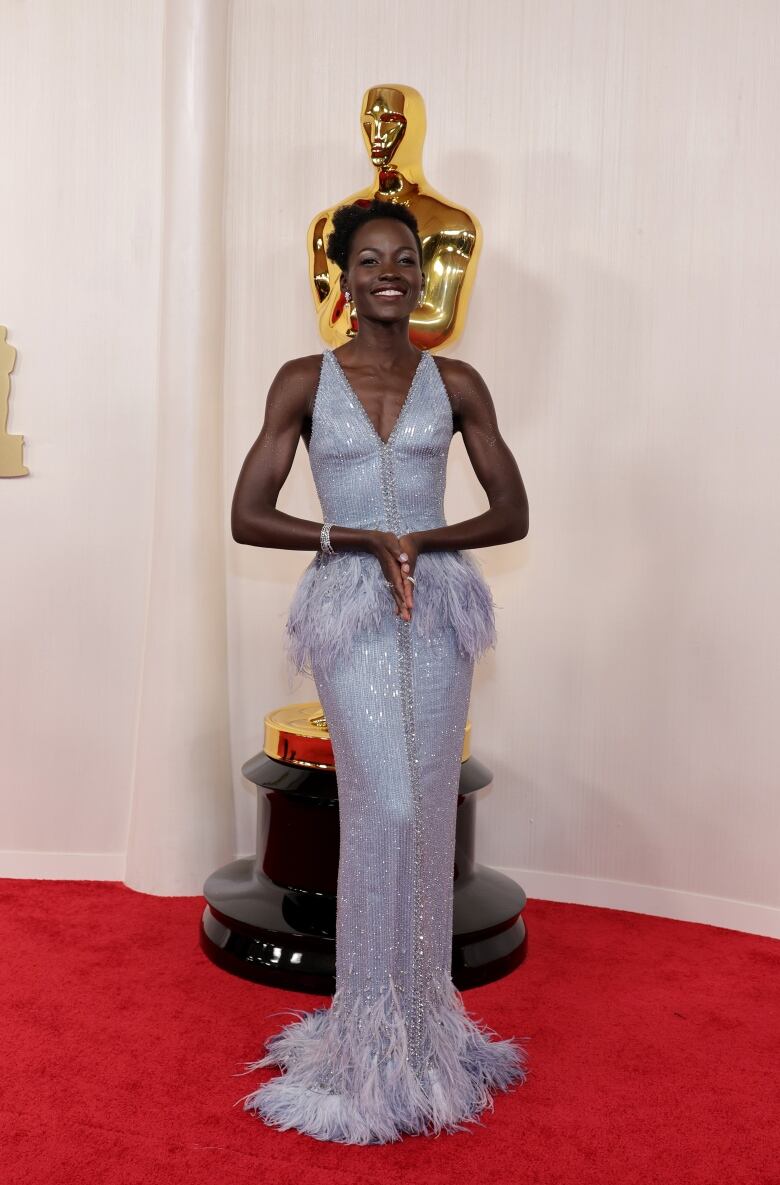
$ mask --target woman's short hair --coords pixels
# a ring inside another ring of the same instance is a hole
[[[326,255],[345,273],[347,269],[350,244],[356,231],[368,222],[378,218],[393,218],[405,223],[413,232],[417,244],[421,268],[423,259],[423,249],[415,216],[406,206],[384,199],[375,198],[369,202],[343,205],[337,208],[333,215],[333,230],[327,238]]]

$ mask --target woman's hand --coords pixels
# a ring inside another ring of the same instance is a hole
[[[396,614],[409,622],[413,605],[414,581],[408,577],[413,577],[418,551],[410,535],[399,537],[391,532],[371,532],[370,540],[371,550],[379,561],[396,602]]]

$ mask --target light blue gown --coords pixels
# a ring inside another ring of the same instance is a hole
[[[246,1064],[246,1072],[275,1064],[284,1071],[238,1101],[276,1128],[296,1129],[319,1139],[356,1144],[391,1142],[407,1134],[462,1130],[493,1104],[492,1092],[526,1080],[527,1052],[515,1039],[503,1039],[468,1014],[451,978],[456,807],[462,749],[475,661],[496,641],[493,598],[476,562],[467,551],[430,551],[417,556],[412,622],[399,618],[378,560],[368,552],[317,553],[302,575],[290,606],[285,637],[289,669],[312,675],[326,718],[336,764],[340,820],[340,855],[337,893],[336,990],[329,1008],[290,1011],[299,1018],[268,1039],[261,1059]],[[452,407],[433,356],[424,352],[389,440],[381,440],[332,350],[324,350],[308,454],[325,522],[404,533],[443,526],[447,461],[453,430]]]

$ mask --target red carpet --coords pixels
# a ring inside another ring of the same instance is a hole
[[[1,1103],[3,1185],[240,1185],[376,1185],[384,1179],[421,1185],[482,1181],[537,1185],[778,1185],[780,1181],[778,1070],[780,1059],[780,941],[618,911],[532,900],[528,906],[529,960],[503,981],[463,993],[467,1008],[503,1035],[529,1036],[530,1074],[526,1084],[495,1098],[495,1110],[465,1133],[410,1137],[394,1145],[359,1147],[323,1143],[294,1132],[277,1132],[233,1103],[276,1070],[233,1077],[260,1051],[262,1039],[292,1018],[270,1012],[321,1005],[327,998],[278,991],[245,982],[214,967],[198,949],[201,898],[163,898],[137,893],[118,883],[0,879],[4,944],[2,999],[5,1014]]]

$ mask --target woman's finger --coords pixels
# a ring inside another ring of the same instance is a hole
[[[411,591],[413,585],[405,579],[407,572],[402,570],[410,567],[407,559],[402,566],[399,562],[401,555],[407,556],[405,552],[400,553],[396,552],[389,555],[390,567],[393,574],[393,579],[388,581],[396,601],[396,614],[401,616],[406,620],[411,619],[411,611],[413,604],[413,597]]]

